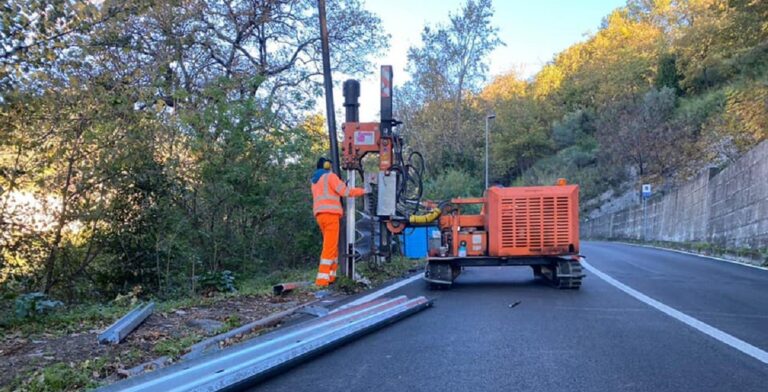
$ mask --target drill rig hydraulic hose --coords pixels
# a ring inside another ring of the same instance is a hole
[[[433,222],[440,216],[441,212],[440,208],[434,208],[429,212],[423,215],[411,215],[409,218],[409,223],[414,224],[425,224]]]

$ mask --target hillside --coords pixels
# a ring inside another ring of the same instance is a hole
[[[414,146],[421,146],[431,171],[436,178],[451,170],[482,177],[483,138],[469,136],[481,128],[486,113],[497,114],[491,129],[491,178],[506,184],[550,184],[561,176],[581,185],[586,209],[592,209],[619,195],[638,190],[641,183],[651,183],[661,190],[671,189],[703,168],[731,162],[765,138],[768,119],[768,3],[760,1],[707,1],[655,2],[633,0],[606,16],[599,31],[558,54],[530,80],[523,80],[513,72],[499,76],[483,87],[462,90],[463,102],[457,107],[454,99],[426,98],[442,80],[450,87],[451,76],[422,78],[405,87],[406,97],[400,107],[402,116],[409,120],[406,133]],[[421,69],[421,57],[412,56],[412,68]],[[426,39],[421,51],[437,50]],[[457,118],[446,113],[461,113]]]

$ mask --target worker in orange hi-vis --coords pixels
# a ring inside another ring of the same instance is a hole
[[[331,162],[325,158],[320,158],[317,163],[317,169],[311,179],[311,188],[313,196],[313,211],[323,236],[323,246],[315,285],[324,287],[335,281],[336,277],[340,223],[343,213],[340,197],[357,197],[365,194],[365,190],[361,188],[349,188],[336,174],[331,171]]]

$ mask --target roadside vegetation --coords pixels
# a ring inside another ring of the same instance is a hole
[[[109,302],[64,306],[27,317],[19,317],[6,309],[2,314],[0,329],[0,354],[4,360],[0,367],[0,390],[61,391],[76,391],[116,381],[127,376],[132,367],[166,356],[168,362],[178,361],[192,345],[210,336],[227,331],[270,314],[313,300],[312,288],[305,288],[285,296],[277,297],[272,296],[272,285],[288,281],[308,281],[317,271],[308,269],[282,272],[242,282],[234,281],[234,291],[208,290],[206,295],[159,301],[152,315],[119,345],[102,345],[97,342],[98,334],[140,302],[136,294],[126,295]],[[218,326],[213,329],[200,328],[197,324],[202,321]],[[233,345],[243,336],[228,342]],[[263,333],[267,330],[256,330],[256,334]]]
[[[197,304],[215,293],[237,292],[240,296],[267,290],[274,277],[316,268],[321,241],[311,210],[311,196],[308,185],[317,157],[327,153],[327,140],[323,117],[313,112],[321,84],[316,3],[303,1],[269,2],[222,2],[218,1],[160,2],[147,0],[42,2],[21,0],[2,3],[0,66],[0,304],[3,328],[71,332],[75,323],[87,328],[128,309],[118,298]],[[328,8],[334,69],[351,76],[367,76],[373,68],[370,60],[386,46],[385,32],[368,28],[380,22],[356,0],[336,0]],[[253,57],[244,47],[257,48],[261,56]],[[15,312],[18,303],[33,306],[25,311]]]
[[[493,7],[490,0],[471,1],[444,22],[425,29],[420,42],[408,51],[408,68],[413,78],[395,94],[408,143],[423,152],[429,176],[451,192],[454,183],[438,181],[442,178],[483,178],[485,116],[492,113],[490,146],[491,180],[507,185],[552,184],[561,176],[581,185],[581,199],[587,201],[613,190],[615,195],[651,182],[662,193],[706,167],[725,165],[765,138],[768,127],[768,2],[757,0],[718,0],[662,1],[628,0],[626,5],[606,15],[599,29],[561,52],[530,78],[514,69],[488,80],[485,54],[502,44],[496,37],[496,29],[492,24]],[[481,194],[483,185],[479,183],[464,193]]]
[[[97,335],[105,328],[139,303],[142,296],[138,290],[105,303],[95,303],[56,307],[24,317],[14,314],[12,309],[4,309],[0,318],[0,353],[7,362],[0,366],[0,391],[22,390],[37,391],[77,391],[111,383],[127,376],[131,368],[167,356],[167,364],[177,361],[195,344],[209,336],[225,332],[249,322],[314,299],[313,293],[318,288],[309,286],[284,296],[276,297],[272,295],[272,285],[285,282],[311,282],[316,274],[314,267],[302,270],[280,271],[244,281],[225,279],[215,286],[205,286],[203,295],[158,301],[153,315],[119,345],[105,346],[97,343]],[[424,261],[395,257],[392,262],[380,265],[361,263],[358,270],[368,284],[362,284],[343,278],[330,289],[339,294],[354,294],[422,269]],[[194,326],[194,322],[202,319],[218,322],[219,328],[212,330],[203,330]],[[267,332],[268,328],[227,340],[227,345]]]

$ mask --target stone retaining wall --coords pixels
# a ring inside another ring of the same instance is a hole
[[[768,140],[757,146],[738,160],[721,171],[711,169],[701,172],[696,178],[675,190],[648,202],[646,208],[645,226],[643,216],[643,209],[641,204],[613,213],[581,221],[581,236],[586,239],[630,239],[654,241],[691,242],[705,242],[728,248],[768,248]]]

